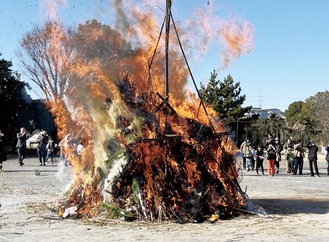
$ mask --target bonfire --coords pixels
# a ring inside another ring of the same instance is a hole
[[[141,218],[149,220],[173,220],[181,222],[203,221],[215,215],[221,218],[231,217],[237,215],[240,208],[245,205],[245,198],[237,179],[238,175],[234,156],[235,146],[226,132],[219,132],[197,120],[180,116],[159,93],[141,93],[136,90],[128,78],[121,82],[119,89],[125,91],[122,96],[131,111],[139,118],[119,115],[116,119],[117,126],[120,131],[117,137],[108,140],[108,150],[112,155],[106,162],[109,169],[108,177],[99,167],[85,165],[83,169],[90,175],[89,179],[79,179],[73,186],[70,198],[61,211],[62,214],[67,208],[77,207],[76,215],[81,214],[91,216],[96,214],[101,203],[107,204],[110,209],[118,208],[118,216],[130,218]],[[106,105],[109,110],[113,109],[114,103],[107,99]]]
[[[236,147],[213,110],[202,101],[199,96],[192,93],[187,94],[182,88],[188,74],[192,74],[189,68],[172,68],[187,62],[185,55],[179,58],[177,52],[171,51],[171,57],[176,57],[174,65],[168,62],[168,38],[166,38],[165,53],[158,59],[166,59],[165,67],[154,60],[156,51],[150,47],[140,50],[138,56],[129,61],[134,67],[134,72],[124,71],[112,78],[96,61],[85,63],[77,58],[71,62],[71,76],[85,81],[85,85],[77,84],[77,88],[71,88],[69,98],[66,102],[60,101],[52,105],[52,111],[57,117],[56,122],[62,134],[69,133],[72,138],[64,142],[63,151],[75,175],[65,200],[59,208],[59,215],[65,217],[92,217],[107,209],[113,216],[131,220],[140,219],[156,221],[199,222],[207,220],[222,219],[238,215],[246,204],[246,195],[239,186],[237,162],[235,158]],[[166,35],[169,35],[172,16],[170,12],[171,1],[167,1],[166,22]],[[76,140],[80,140],[84,147],[81,155],[76,153]],[[141,75],[142,66],[147,67],[147,78]],[[178,45],[183,51],[179,38]],[[173,20],[174,29],[178,35],[177,30]],[[141,20],[147,21],[147,16]],[[172,74],[168,75],[170,69]]]

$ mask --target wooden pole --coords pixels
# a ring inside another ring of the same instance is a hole
[[[166,67],[165,74],[166,72],[165,83],[165,108],[168,108],[169,94],[169,42],[170,26],[171,6],[171,0],[166,0],[166,26],[165,47],[165,55],[166,61],[165,65]],[[165,189],[164,187],[165,193],[164,191],[165,198],[166,214],[168,214],[168,201],[169,197],[168,189],[169,185],[168,170],[168,140],[166,140],[165,143]],[[165,125],[165,135],[167,134],[168,130],[168,113],[166,110]]]
[[[171,7],[171,0],[166,0],[166,29],[165,44],[165,48],[166,68],[165,72],[166,72],[165,88],[166,94],[166,99],[168,99],[169,91],[169,43],[170,29],[170,25]]]

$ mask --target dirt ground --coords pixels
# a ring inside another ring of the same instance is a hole
[[[285,173],[285,161],[281,161],[280,174],[273,176],[258,176],[252,171],[244,171],[241,186],[243,190],[247,189],[250,204],[265,210],[266,214],[260,215],[244,215],[228,220],[220,220],[214,223],[198,223],[192,224],[160,223],[113,221],[105,221],[99,218],[95,218],[90,221],[67,219],[56,219],[56,215],[52,210],[64,193],[72,178],[71,170],[58,162],[39,168],[37,159],[30,157],[25,160],[25,166],[20,167],[14,156],[5,162],[3,176],[0,182],[0,241],[97,241],[181,241],[185,242],[196,241],[328,241],[329,235],[329,177],[326,173],[326,164],[321,154],[319,162],[321,177],[311,177],[307,162],[305,162],[303,175],[293,175]],[[35,170],[41,171],[39,176],[35,174]]]

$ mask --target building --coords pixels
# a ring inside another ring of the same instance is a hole
[[[278,115],[282,117],[284,117],[284,112],[276,108],[267,109],[257,108],[252,108],[249,114],[248,115],[250,118],[253,115],[259,115],[259,118],[262,119],[267,119],[271,113],[277,114]]]

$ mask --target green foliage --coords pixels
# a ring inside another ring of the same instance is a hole
[[[123,209],[116,205],[112,204],[103,203],[100,209],[100,213],[104,215],[108,219],[120,218],[125,217],[125,219],[129,220],[134,219],[135,215],[132,213]]]
[[[118,205],[114,204],[109,204],[103,203],[100,209],[100,213],[104,215],[105,213],[106,218],[110,219],[117,218],[121,218],[123,217],[127,220],[131,220],[135,219],[136,215],[134,213],[121,208]],[[138,181],[135,177],[132,182],[131,188],[132,192],[132,198],[131,203],[138,205],[140,202],[139,195],[140,197],[140,189]]]
[[[293,126],[297,121],[302,122],[303,118],[302,113],[302,111],[304,103],[305,102],[299,101],[295,102],[291,103],[288,108],[285,112],[285,116],[287,120],[289,127],[293,127]]]
[[[110,156],[106,161],[105,159],[105,164],[112,164],[114,160],[118,159],[122,157],[123,157],[124,153],[125,153],[125,149],[121,149],[119,150],[115,153]]]
[[[134,196],[133,197],[135,203],[138,204],[140,203],[139,194],[141,193],[140,190],[139,183],[137,179],[135,178],[134,177],[131,188]]]
[[[329,115],[328,117],[329,109],[329,91],[325,91],[323,92],[319,92],[305,100],[305,104],[303,107],[303,113],[307,122],[303,123],[306,125],[306,133],[309,137],[308,138],[320,143],[324,146],[329,142]]]
[[[266,133],[269,134],[269,133],[275,136],[276,137],[280,137],[284,135],[281,132],[287,128],[286,121],[282,116],[275,113],[271,113],[265,121],[266,127]]]
[[[303,102],[301,101],[295,102],[289,105],[288,109],[285,111],[285,115],[289,126],[292,128],[297,124],[303,125],[307,127],[315,127],[317,122],[314,115],[314,111],[312,105],[312,98],[310,98],[308,102]]]
[[[241,94],[241,88],[239,82],[235,83],[231,75],[229,75],[221,82],[220,80],[216,80],[217,74],[214,70],[211,74],[211,77],[207,86],[201,85],[200,94],[203,100],[207,103],[211,105],[217,113],[221,121],[228,122],[233,121],[238,119],[244,116],[244,114],[250,111],[251,107],[242,107],[242,106],[247,96]]]
[[[288,108],[285,113],[289,126],[292,130],[294,136],[304,140],[304,143],[311,139],[321,142],[328,139],[327,131],[329,127],[329,119],[327,116],[329,109],[328,100],[329,102],[329,96],[328,92],[320,92],[313,96],[309,97],[305,102],[300,101],[290,104]],[[318,135],[322,133],[322,138]]]
[[[309,121],[313,126],[314,124],[314,128],[318,130],[329,130],[329,115],[328,117],[329,109],[329,91],[324,91],[326,92],[318,92],[317,94],[306,99],[303,112],[307,115]]]
[[[231,75],[229,75],[221,82],[220,80],[216,80],[217,74],[214,70],[211,74],[211,77],[207,86],[202,85],[199,91],[202,99],[207,103],[211,105],[213,109],[217,112],[219,119],[225,124],[227,129],[236,131],[236,143],[239,143],[239,140],[248,135],[245,131],[248,131],[248,127],[255,117],[248,118],[244,117],[246,113],[250,112],[251,106],[246,107],[242,107],[242,106],[247,96],[241,94],[241,88],[239,82],[235,83]],[[243,121],[238,121],[243,118]]]
[[[32,100],[30,96],[26,92],[26,83],[20,81],[20,75],[17,73],[12,71],[12,63],[3,59],[0,59],[0,111],[1,115],[0,122],[0,128],[5,135],[6,145],[13,149],[16,144],[16,134],[19,130],[20,127],[24,127],[31,132],[36,129],[44,129],[54,138],[56,138],[56,130],[52,116],[46,107],[43,101],[39,100]]]
[[[140,137],[142,135],[142,131],[141,129],[144,122],[144,119],[141,117],[138,116],[134,117],[134,123],[136,126],[136,131],[135,129],[137,137]]]
[[[251,126],[248,128],[252,131],[247,133],[249,133],[249,135],[243,140],[248,139],[252,141],[253,142],[251,143],[265,145],[266,139],[266,135],[268,134],[266,122],[266,119],[259,119],[249,125]]]
[[[16,140],[16,131],[18,132],[19,127],[25,122],[24,117],[22,114],[27,108],[27,102],[31,98],[26,94],[25,87],[25,83],[20,81],[20,76],[16,73],[12,71],[12,63],[3,59],[0,59],[0,111],[1,115],[0,122],[0,129],[4,132],[7,139],[7,146]]]
[[[267,137],[268,134],[272,134],[274,137],[278,137],[281,141],[286,140],[290,135],[288,127],[285,118],[275,113],[270,113],[266,119],[258,119],[256,120],[252,123],[251,124],[249,128],[250,132],[249,140],[250,140],[255,144],[260,144],[265,145]]]

